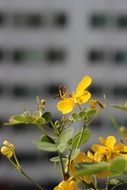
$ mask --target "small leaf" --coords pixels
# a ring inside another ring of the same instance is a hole
[[[79,118],[79,114],[77,113],[73,113],[72,116],[74,120],[78,120]]]
[[[76,174],[77,176],[92,175],[106,171],[109,171],[109,164],[105,162],[90,163],[86,162],[88,163],[82,163],[76,164]]]
[[[116,185],[120,183],[120,180],[119,180],[115,178],[114,179],[110,179],[109,184],[114,185]]]
[[[57,146],[58,150],[62,153],[64,152],[70,139],[71,139],[73,135],[74,129],[70,127],[71,128],[66,128],[60,135],[57,140]]]
[[[127,163],[126,159],[122,157],[117,157],[111,160],[111,164],[110,169],[113,174],[116,174],[123,173],[126,167]]]
[[[71,160],[74,160],[76,158],[80,151],[80,149],[76,149],[72,150],[71,156]]]
[[[50,157],[50,161],[55,162],[60,162],[60,160],[59,156],[56,156],[51,158]],[[62,160],[67,160],[67,158],[66,157],[62,157]]]
[[[81,118],[85,118],[86,114],[86,112],[82,110],[83,111],[79,112],[79,117]]]
[[[98,111],[98,109],[89,108],[86,110],[86,114],[88,118],[94,117],[97,113]]]
[[[111,107],[122,110],[127,111],[127,104],[126,103],[123,105],[114,105],[116,104],[110,106],[113,106]]]
[[[91,133],[89,129],[84,129],[83,132],[83,134],[80,130],[80,132],[78,132],[72,140],[72,147],[73,149],[78,148],[89,140]],[[77,148],[77,144],[79,143],[79,145]],[[81,132],[82,133],[82,138],[81,136]],[[80,140],[80,144],[79,142]]]
[[[42,136],[41,136],[40,140],[41,142],[45,142],[54,143],[53,139],[51,137],[44,135]]]
[[[46,151],[54,152],[57,151],[57,147],[53,140],[49,137],[44,135],[44,136],[41,137],[40,141],[35,142],[35,143],[39,149]]]
[[[49,122],[51,119],[51,113],[50,112],[46,112],[41,116],[45,119],[46,123],[50,123]]]

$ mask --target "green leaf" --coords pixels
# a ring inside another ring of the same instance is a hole
[[[40,140],[40,141],[35,142],[36,146],[37,144],[38,149],[40,149],[46,151],[53,152],[57,151],[57,147],[53,140],[49,137],[47,136],[42,136]]]
[[[109,164],[105,162],[98,162],[96,163],[82,163],[76,164],[76,174],[77,176],[92,175],[102,172],[107,171],[109,171]]]
[[[63,153],[67,147],[69,140],[72,138],[74,130],[73,128],[69,127],[70,128],[66,128],[60,135],[57,140],[57,147],[60,152]]]
[[[72,150],[71,156],[71,160],[74,160],[76,158],[80,151],[80,149],[76,149]]]
[[[98,110],[98,109],[89,108],[85,110],[86,112],[87,117],[89,118],[93,117],[97,114]]]
[[[51,121],[51,113],[49,112],[45,112],[42,116],[42,118],[44,118],[46,122],[46,124],[49,123],[50,119]]]
[[[92,132],[88,129],[84,129],[83,132],[83,133],[81,131],[76,134],[72,140],[72,147],[73,149],[78,148],[82,146],[80,145],[82,145],[88,141],[90,137],[91,133]],[[79,143],[79,146],[77,147],[77,144]],[[81,133],[82,133],[82,137],[81,137]],[[80,136],[81,138],[80,140]],[[80,143],[78,142],[80,141]]]
[[[127,111],[127,103],[123,104],[125,105],[114,105],[116,104],[110,106],[113,106],[111,107],[122,110]]]
[[[39,118],[37,121],[36,119],[34,123],[40,126],[47,124],[46,123],[45,118]]]
[[[59,156],[54,156],[56,157],[52,157],[50,160],[50,161],[55,162],[60,162],[60,160]],[[67,160],[67,158],[66,157],[62,157],[62,160]]]
[[[72,117],[74,120],[78,120],[79,118],[79,114],[78,113],[74,113],[73,112]]]
[[[82,110],[83,111],[79,112],[79,116],[80,118],[84,118],[86,116],[86,112]]]
[[[111,160],[111,162],[110,171],[114,174],[112,175],[116,174],[123,173],[126,168],[127,164],[127,162],[125,158],[121,157],[117,157]]]

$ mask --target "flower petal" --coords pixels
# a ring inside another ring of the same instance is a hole
[[[101,145],[95,144],[92,146],[92,150],[95,152],[101,153],[105,153],[107,149],[106,147]]]
[[[106,140],[106,145],[105,146],[113,150],[114,148],[115,142],[116,144],[116,140],[115,136],[108,136]]]
[[[90,98],[91,97],[91,93],[87,91],[86,91],[82,93],[84,94],[83,95],[75,98],[75,103],[82,104],[88,102],[88,101]]]
[[[92,78],[89,76],[84,76],[82,80],[81,80],[77,86],[76,91],[76,96],[80,96],[83,95],[84,91],[92,82]]]
[[[64,114],[66,114],[72,111],[74,107],[74,99],[72,98],[68,98],[63,100],[62,100],[57,103],[57,109],[63,113]]]

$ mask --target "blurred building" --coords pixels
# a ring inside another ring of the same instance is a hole
[[[58,180],[59,172],[53,168],[47,160],[52,154],[39,152],[31,141],[37,140],[39,134],[34,126],[21,126],[11,127],[3,126],[2,123],[8,120],[8,117],[13,114],[22,112],[25,105],[28,109],[32,111],[36,109],[35,96],[38,95],[43,98],[47,97],[48,107],[53,113],[53,118],[58,118],[60,115],[56,109],[56,102],[53,98],[56,94],[59,84],[66,84],[69,88],[74,89],[76,85],[83,75],[91,75],[94,81],[92,86],[91,91],[95,97],[99,97],[103,102],[103,95],[105,94],[108,100],[114,103],[124,103],[127,95],[127,43],[126,39],[127,35],[127,1],[125,0],[44,0],[0,0],[0,121],[1,125],[0,130],[0,134],[1,144],[3,139],[8,139],[13,142],[16,146],[18,156],[22,164],[27,172],[41,183],[45,185],[50,184],[50,189]],[[32,188],[24,179],[11,168],[8,162],[1,157],[0,166],[0,177],[2,185],[0,189],[12,190],[19,189]],[[107,120],[107,114],[103,113],[99,119],[94,122],[97,131],[103,129],[102,126],[109,130],[111,125],[109,120]],[[122,123],[126,125],[127,121],[122,112],[113,112]],[[109,111],[108,117],[111,113]]]

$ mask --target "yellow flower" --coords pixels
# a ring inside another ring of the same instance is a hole
[[[11,158],[13,156],[14,152],[14,145],[9,142],[10,141],[5,140],[3,143],[4,146],[1,147],[1,153],[6,156],[8,157],[6,158]]]
[[[88,150],[87,154],[86,154],[82,152],[79,153],[75,159],[71,162],[70,167],[70,171],[72,176],[78,181],[81,181],[79,180],[86,182],[88,184],[93,183],[93,179],[92,175],[86,175],[81,177],[77,177],[76,174],[76,172],[75,165],[79,163],[86,162],[90,163],[103,161],[103,155],[97,152],[95,153],[93,153],[89,151]],[[102,178],[107,176],[111,173],[107,171],[104,172],[101,172],[96,174],[96,176]]]
[[[101,137],[99,137],[100,142],[104,145],[101,145],[95,144],[92,146],[92,150],[97,153],[103,154],[103,159],[104,157],[105,161],[109,161],[113,158],[117,156],[122,156],[127,158],[127,154],[125,154],[127,151],[127,146],[120,142],[117,142],[115,137],[113,136],[108,136],[107,138]]]
[[[60,96],[62,100],[57,103],[57,109],[63,113],[64,114],[66,114],[70,112],[74,109],[75,104],[81,104],[85,103],[90,99],[91,95],[92,94],[85,89],[91,84],[92,80],[93,79],[89,76],[84,76],[82,80],[81,80],[77,86],[76,91],[77,92],[73,92],[69,94],[67,94],[65,93],[64,95],[60,94]]]
[[[69,180],[63,181],[59,184],[59,185],[54,188],[54,190],[79,190],[81,189],[77,188],[76,183],[73,179],[72,181],[72,178],[67,179]]]

